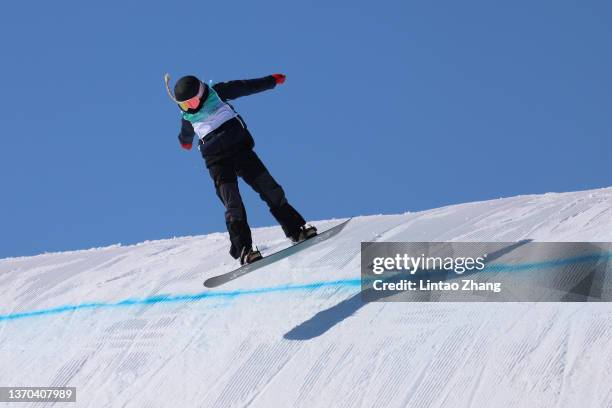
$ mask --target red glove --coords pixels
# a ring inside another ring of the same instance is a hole
[[[276,84],[282,84],[285,82],[286,78],[287,77],[283,74],[272,74],[272,75],[275,79],[276,80]]]
[[[184,149],[189,150],[192,148],[192,144],[185,143],[181,143],[181,147]]]

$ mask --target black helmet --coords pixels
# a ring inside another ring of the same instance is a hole
[[[186,101],[196,96],[200,89],[201,85],[201,81],[197,77],[189,75],[181,78],[177,81],[174,87],[174,95],[177,101]]]

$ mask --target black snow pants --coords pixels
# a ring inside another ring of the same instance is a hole
[[[209,166],[210,175],[214,182],[217,195],[225,207],[225,219],[231,242],[230,253],[235,259],[239,258],[243,248],[252,246],[252,240],[250,228],[248,224],[246,211],[239,191],[237,176],[241,178],[260,195],[261,199],[266,202],[271,213],[281,226],[287,238],[293,235],[306,223],[302,216],[288,203],[282,188],[273,178],[255,152],[250,149],[238,152],[230,157],[225,158]]]

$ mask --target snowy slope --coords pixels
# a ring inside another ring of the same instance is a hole
[[[458,303],[361,303],[358,286],[360,241],[513,241],[529,238],[541,241],[612,241],[612,188],[580,192],[525,196],[452,206],[417,213],[356,217],[338,237],[212,291],[202,287],[203,279],[236,267],[227,254],[228,236],[221,233],[123,246],[0,260],[0,386],[77,386],[78,406],[181,407],[276,406],[319,407],[442,407],[612,407],[612,304]],[[263,251],[272,251],[287,245],[279,227],[255,229],[253,238]],[[315,222],[319,228],[328,228],[341,220]]]

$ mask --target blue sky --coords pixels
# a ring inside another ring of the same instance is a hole
[[[293,204],[309,220],[356,215],[416,211],[449,204],[523,194],[611,186],[612,73],[612,5],[604,1],[462,1],[300,2],[296,4],[278,1],[238,2],[12,2],[1,6],[0,27],[2,91],[0,95],[0,258],[220,231],[225,230],[223,211],[198,151],[183,152],[178,145],[179,112],[166,95],[162,80],[165,71],[174,77],[192,73],[214,82],[285,72],[288,82],[272,91],[240,99],[234,105],[243,116],[256,140],[256,149]],[[252,226],[271,225],[275,222],[259,198],[243,184],[242,189]]]

